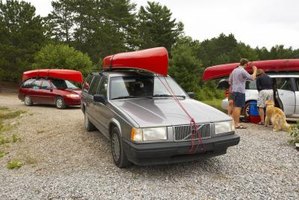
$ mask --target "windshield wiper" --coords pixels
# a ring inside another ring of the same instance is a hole
[[[186,98],[186,96],[182,95],[177,95],[163,94],[155,94],[157,95],[153,95],[153,97],[177,97]]]
[[[135,96],[118,96],[120,97],[116,97],[111,100],[119,99],[123,99],[134,98],[138,98]]]

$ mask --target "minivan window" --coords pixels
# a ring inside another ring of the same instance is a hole
[[[22,85],[22,88],[31,88],[33,85],[33,81],[34,83],[35,79],[30,79],[26,80]]]
[[[41,85],[42,81],[41,79],[34,81],[33,84],[33,89],[39,89]]]
[[[287,90],[292,91],[293,89],[292,90],[291,80],[288,78],[276,78],[276,81],[277,89]]]
[[[51,88],[50,84],[48,80],[43,80],[41,87],[41,89],[50,89]]]

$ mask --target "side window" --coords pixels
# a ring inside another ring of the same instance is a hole
[[[90,85],[92,81],[93,76],[91,75],[92,74],[88,75],[84,82],[83,86],[83,90],[84,92],[88,92],[88,91],[90,87]]]
[[[99,87],[98,88],[97,92],[95,93],[103,95],[107,98],[107,90],[108,82],[106,77],[103,77]]]
[[[256,90],[257,89],[256,84],[256,80],[252,81],[246,81],[246,89]]]
[[[51,88],[51,86],[48,80],[43,80],[41,85],[41,89],[46,89],[46,90]]]
[[[36,80],[34,79],[30,79],[26,80],[24,83],[23,81],[22,88],[32,88],[33,86],[33,82]]]
[[[297,91],[299,91],[299,78],[295,78],[296,88]]]
[[[96,94],[97,89],[101,78],[100,76],[94,76],[94,77],[92,81],[90,86],[89,91],[88,93],[92,95]]]
[[[277,89],[279,89],[293,91],[290,79],[288,78],[276,78],[276,81]]]
[[[42,81],[41,79],[37,80],[33,82],[33,87],[31,88],[36,89],[40,89],[40,88]]]

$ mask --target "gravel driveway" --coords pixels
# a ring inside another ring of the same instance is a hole
[[[229,148],[226,155],[195,162],[171,165],[144,167],[133,166],[127,169],[120,169],[115,166],[111,157],[109,142],[98,132],[86,132],[83,126],[83,114],[79,108],[73,108],[62,110],[47,106],[38,106],[26,107],[17,99],[16,94],[0,94],[0,105],[15,109],[27,110],[25,114],[16,120],[17,126],[11,131],[19,136],[21,140],[6,147],[9,153],[0,160],[0,199],[148,199],[294,199],[299,199],[299,152],[287,144],[288,136],[285,132],[273,133],[271,129],[256,125],[247,125],[249,129],[236,131],[241,137],[240,145]],[[26,164],[19,169],[10,170],[5,167],[9,160],[15,158],[23,160]]]

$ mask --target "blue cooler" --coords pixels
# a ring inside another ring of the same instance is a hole
[[[256,101],[252,101],[251,103],[250,101],[249,108],[249,121],[252,123],[258,123],[260,122],[260,118],[258,110],[257,103]]]

